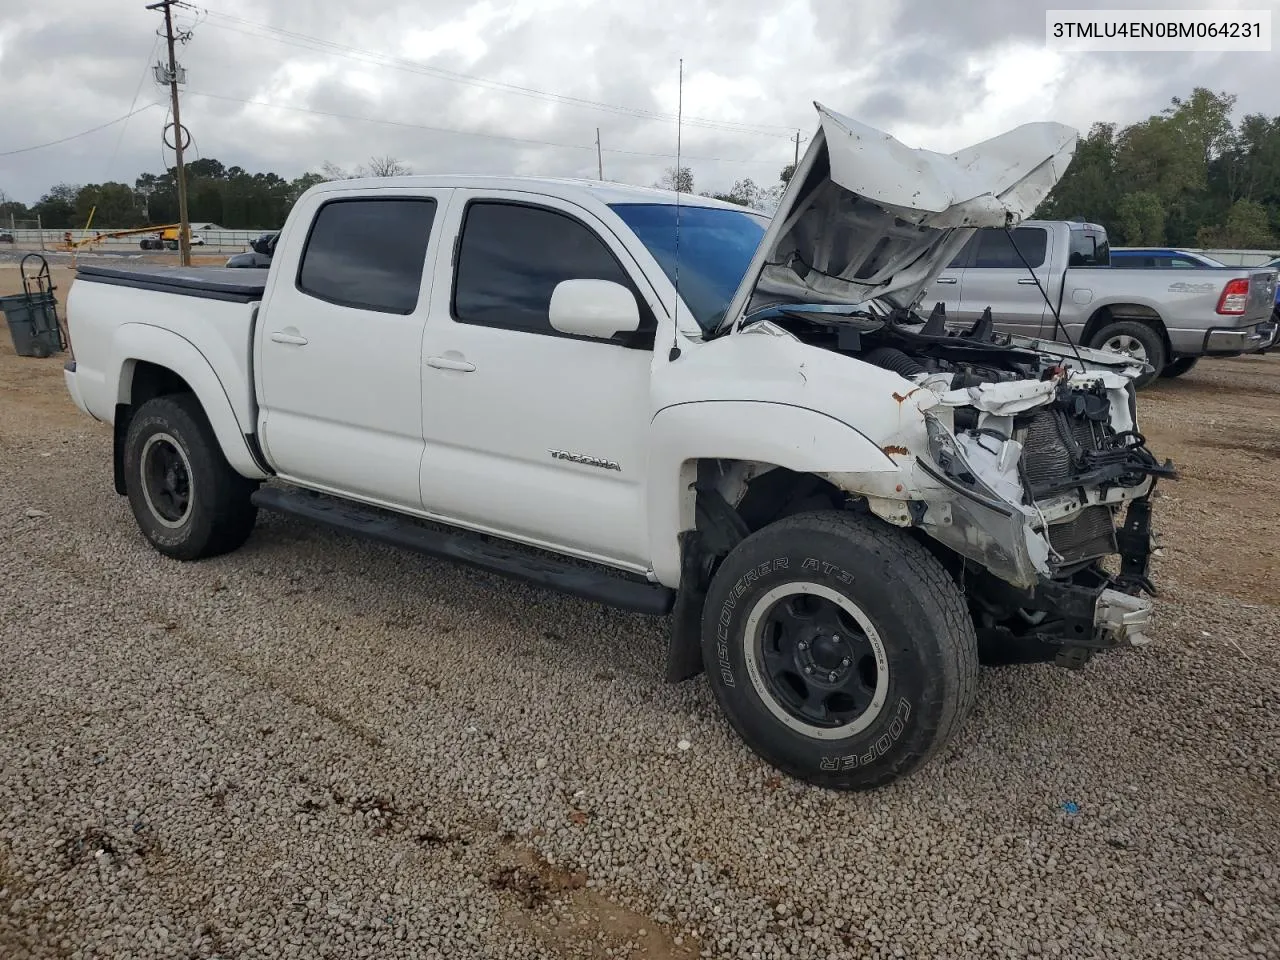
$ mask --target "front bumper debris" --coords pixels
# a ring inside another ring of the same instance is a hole
[[[1095,606],[1094,624],[1096,636],[1109,647],[1129,646],[1134,647],[1146,645],[1151,640],[1145,631],[1151,619],[1153,605],[1150,600],[1111,589],[1104,589],[1098,597]]]

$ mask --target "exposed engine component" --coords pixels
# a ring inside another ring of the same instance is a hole
[[[1051,370],[1040,353],[1012,345],[1007,335],[993,332],[988,317],[981,318],[969,332],[948,332],[938,312],[923,324],[913,316],[895,314],[883,319],[867,313],[840,315],[799,307],[763,311],[757,318],[770,320],[803,341],[854,356],[908,377],[923,373],[952,375],[951,387],[958,389],[988,383],[1041,378]]]
[[[861,358],[865,361],[890,370],[906,378],[929,372],[926,367],[901,350],[893,347],[877,347],[866,352]]]
[[[1020,438],[1026,452],[1024,459],[1024,474],[1029,493],[1034,498],[1043,497],[1074,485],[1073,480],[1082,464],[1084,452],[1098,450],[1098,435],[1102,428],[1090,419],[1068,416],[1058,408],[1038,410],[1029,419]]]
[[[1100,504],[1087,507],[1075,517],[1065,522],[1049,525],[1046,532],[1051,546],[1060,558],[1059,565],[1065,567],[1101,558],[1117,552],[1113,507]]]

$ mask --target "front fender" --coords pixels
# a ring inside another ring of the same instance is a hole
[[[662,584],[677,587],[680,576],[679,532],[694,527],[694,503],[691,491],[698,459],[725,459],[767,463],[801,473],[840,475],[842,489],[890,499],[908,499],[912,486],[908,463],[898,461],[896,449],[885,450],[850,424],[828,414],[785,402],[730,400],[701,400],[670,405],[657,411],[652,421],[647,483],[650,552],[655,575]]]
[[[240,423],[225,387],[206,358],[194,344],[179,334],[160,327],[138,323],[125,323],[117,327],[113,336],[114,367],[119,371],[116,387],[116,404],[130,403],[134,372],[138,362],[149,362],[172,371],[189,385],[203,408],[223,452],[231,466],[243,476],[255,479],[266,479],[269,475],[256,460],[246,440],[246,434],[253,432],[253,423]]]

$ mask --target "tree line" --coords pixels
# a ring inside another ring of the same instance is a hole
[[[319,182],[363,176],[390,176],[410,173],[410,167],[393,157],[372,157],[368,163],[350,171],[326,162],[319,170],[288,181],[274,173],[251,173],[238,166],[226,166],[215,158],[202,158],[185,164],[189,219],[193,222],[211,222],[230,229],[269,229],[281,226],[291,206],[307,189]],[[80,185],[59,183],[30,207],[0,195],[0,226],[7,227],[11,220],[39,220],[48,229],[82,229],[93,212],[93,227],[122,229],[179,222],[176,166],[160,174],[142,173],[131,186],[121,182]]]
[[[1237,96],[1196,87],[1188,98],[1173,97],[1168,107],[1144,120],[1119,129],[1114,123],[1096,122],[1078,142],[1076,153],[1064,176],[1033,215],[1042,219],[1082,219],[1104,225],[1113,245],[1272,249],[1280,245],[1280,118],[1250,113],[1235,123],[1231,120]],[[794,169],[791,164],[780,172],[781,185],[761,188],[748,179],[738,181],[730,192],[702,194],[764,210],[772,210]],[[669,168],[656,186],[694,193],[693,170]]]
[[[1036,215],[1050,219],[1082,218],[1105,225],[1114,245],[1162,245],[1219,248],[1275,248],[1280,236],[1280,118],[1251,113],[1233,124],[1232,115],[1237,96],[1196,87],[1188,98],[1172,98],[1169,106],[1146,120],[1118,129],[1113,123],[1095,123],[1079,143],[1071,165]]]
[[[1187,98],[1174,97],[1161,112],[1123,128],[1108,122],[1095,123],[1079,141],[1072,164],[1035,215],[1047,219],[1083,219],[1105,225],[1114,245],[1164,245],[1239,248],[1273,248],[1280,242],[1280,118],[1253,113],[1232,121],[1237,96],[1197,86]],[[387,176],[411,172],[403,162],[384,155],[351,172],[328,163],[291,181],[272,173],[255,173],[208,158],[187,163],[189,217],[193,221],[210,221],[232,229],[266,229],[281,226],[294,201],[314,183],[353,176]],[[56,185],[30,208],[0,196],[0,223],[39,216],[47,228],[82,227],[95,206],[94,224],[117,228],[177,222],[176,172],[172,167],[161,175],[143,173],[132,184]],[[794,169],[789,163],[772,186],[760,186],[750,179],[739,179],[728,192],[702,194],[768,212],[775,207]],[[693,194],[694,176],[691,167],[669,168],[656,185]]]

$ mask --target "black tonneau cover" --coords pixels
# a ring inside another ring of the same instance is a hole
[[[77,279],[194,297],[245,303],[261,300],[267,278],[267,271],[217,267],[188,267],[147,264],[135,266],[110,266],[90,264],[77,265]]]

